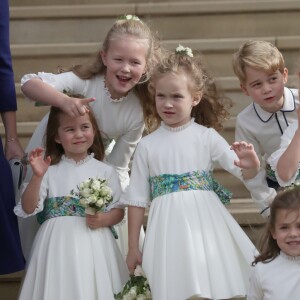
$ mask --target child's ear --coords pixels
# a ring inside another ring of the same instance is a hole
[[[101,50],[99,54],[101,58],[104,65],[105,67],[106,65],[106,52],[102,50]]]
[[[274,240],[278,239],[277,238],[275,231],[273,228],[270,228],[270,232]]]
[[[286,84],[288,80],[288,69],[286,68],[284,68],[283,72],[283,76],[284,84]]]
[[[61,142],[58,136],[56,136],[54,140],[55,140],[56,143],[61,144]]]
[[[192,106],[197,106],[200,102],[202,98],[203,94],[202,92],[199,92],[195,93],[195,94],[193,98]]]
[[[249,96],[249,94],[245,85],[246,84],[242,84],[241,82],[240,86],[243,93],[247,96]]]

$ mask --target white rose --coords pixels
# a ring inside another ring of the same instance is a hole
[[[137,289],[135,286],[131,288],[128,293],[129,296],[135,298],[137,295]]]
[[[82,197],[86,198],[90,196],[91,192],[89,188],[84,188],[84,189],[79,192],[79,193]]]
[[[91,183],[91,187],[93,190],[97,190],[96,191],[100,189],[101,184],[100,184],[99,180],[93,180],[92,185]]]
[[[141,294],[137,296],[136,299],[137,300],[146,300],[146,296],[142,294]]]
[[[112,191],[110,187],[106,186],[102,188],[100,192],[100,195],[104,197],[112,196],[111,195]]]
[[[92,195],[88,197],[89,204],[90,203],[96,203],[97,201],[97,197],[94,195]]]
[[[98,199],[96,202],[96,206],[101,207],[103,206],[104,202],[102,198]]]

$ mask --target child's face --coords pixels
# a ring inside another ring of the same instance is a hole
[[[246,80],[245,84],[241,84],[242,89],[246,95],[251,97],[254,102],[261,106],[263,110],[273,113],[278,111],[282,108],[284,101],[284,87],[287,81],[288,76],[288,72],[285,67],[284,71],[282,75],[279,70],[273,73],[269,74],[262,70],[258,70],[250,67],[245,67]]]
[[[293,210],[279,209],[276,214],[276,218],[275,227],[272,233],[273,238],[276,240],[279,247],[285,254],[292,256],[300,256],[300,210]]]
[[[128,35],[124,37],[119,36],[109,41],[109,47],[107,52],[102,51],[101,55],[103,62],[106,67],[106,85],[113,99],[118,99],[126,95],[139,81],[141,77],[146,70],[146,60],[148,48],[146,40],[142,40]]]
[[[83,160],[87,155],[87,152],[93,143],[94,138],[95,134],[88,114],[86,113],[85,115],[77,117],[72,117],[66,114],[60,113],[59,120],[60,124],[58,130],[57,136],[55,140],[57,143],[61,144],[64,150],[66,156],[73,159],[77,161]]]
[[[200,101],[201,97],[193,97],[188,85],[190,79],[185,75],[186,74],[182,72],[178,74],[171,73],[163,75],[157,79],[155,86],[155,96],[156,108],[159,115],[166,125],[172,127],[176,127],[181,126],[185,124],[191,120],[191,111],[193,106],[197,105]]]

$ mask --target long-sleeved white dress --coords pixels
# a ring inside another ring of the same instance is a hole
[[[143,111],[139,100],[132,90],[127,96],[116,100],[112,99],[108,90],[105,86],[104,75],[99,75],[87,80],[82,80],[72,72],[57,74],[41,72],[37,74],[30,74],[24,75],[21,81],[21,86],[29,80],[33,78],[39,78],[45,83],[50,85],[57,90],[61,92],[66,91],[76,94],[80,94],[87,98],[94,97],[95,101],[89,104],[94,114],[105,144],[110,148],[104,160],[109,164],[114,166],[119,176],[122,188],[125,189],[129,182],[128,167],[132,155],[135,149],[137,144],[141,139],[144,128]],[[36,233],[38,226],[34,218],[23,220],[19,220],[21,241],[24,254],[27,257],[31,247],[33,239]],[[37,127],[32,137],[27,146],[26,151],[28,154],[33,148],[43,146],[43,139],[48,119],[48,113],[37,126]],[[124,256],[127,254],[127,246],[128,242],[127,235],[127,223],[126,221],[121,225],[116,227],[119,237],[117,242]],[[32,173],[29,167],[25,181],[29,181]],[[143,235],[141,238],[141,245],[143,240]]]
[[[234,166],[234,161],[237,157],[228,144],[214,129],[209,129],[192,122],[178,128],[170,128],[163,123],[159,129],[142,139],[137,148],[134,159],[129,187],[121,199],[124,204],[141,207],[150,207],[143,251],[143,261],[142,266],[148,279],[154,300],[183,300],[195,295],[212,299],[225,299],[237,296],[246,296],[251,266],[256,251],[253,244],[228,211],[214,191],[214,184],[210,173],[213,169],[215,163],[219,163],[225,170],[242,179],[240,168]]]
[[[72,189],[76,191],[76,186],[89,178],[107,178],[108,184],[112,189],[114,200],[110,208],[116,207],[121,193],[121,189],[118,177],[113,168],[95,159],[91,155],[79,163],[65,157],[64,156],[59,164],[50,166],[43,179],[40,191],[40,199],[37,207],[31,216],[37,214],[41,224],[35,238],[26,267],[26,275],[22,287],[19,300],[64,300],[68,299],[77,300],[89,299],[94,300],[114,300],[114,293],[118,293],[129,277],[129,273],[127,267],[113,235],[109,228],[90,229],[86,224],[84,209],[79,204],[78,198],[72,197],[70,193]],[[23,211],[20,203],[13,209],[17,215],[24,218],[30,216]]]

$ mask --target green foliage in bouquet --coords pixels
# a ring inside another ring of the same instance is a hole
[[[150,287],[147,280],[144,276],[140,275],[136,276],[137,275],[131,275],[129,281],[124,285],[123,290],[119,293],[115,295],[115,299],[118,300],[148,300],[152,299],[151,293],[150,291]]]

